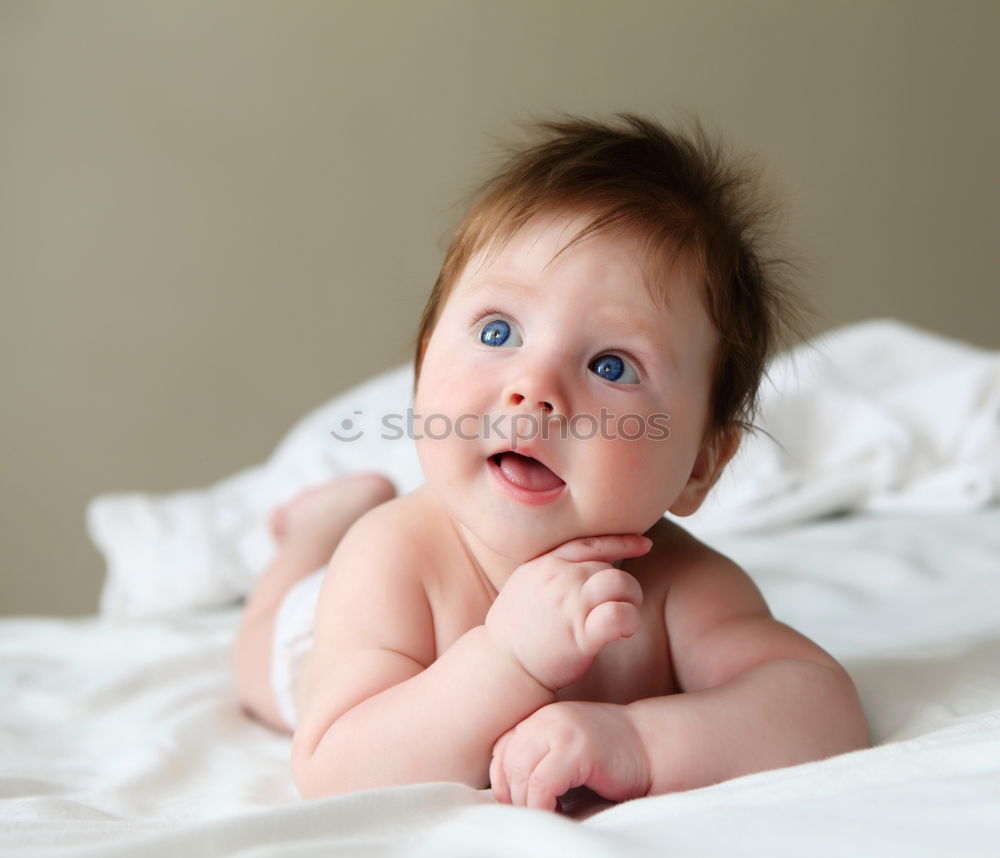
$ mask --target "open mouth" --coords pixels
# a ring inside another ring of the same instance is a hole
[[[564,486],[565,482],[545,465],[536,459],[511,451],[506,451],[490,456],[491,460],[506,480],[515,486],[525,491],[541,493],[549,492]]]

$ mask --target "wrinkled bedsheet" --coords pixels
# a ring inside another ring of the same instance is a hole
[[[1000,506],[953,515],[845,515],[714,542],[753,574],[779,617],[811,636],[845,663],[858,684],[876,743],[872,749],[801,766],[753,775],[691,792],[646,798],[618,805],[590,804],[561,815],[497,805],[488,792],[451,784],[417,785],[302,802],[293,788],[288,763],[290,741],[247,719],[236,704],[228,660],[239,610],[233,607],[157,620],[15,618],[0,620],[0,854],[14,856],[373,856],[704,856],[996,856],[1000,841]]]

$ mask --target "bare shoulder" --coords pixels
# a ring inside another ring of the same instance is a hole
[[[662,587],[674,604],[686,602],[696,594],[713,595],[735,610],[768,612],[767,606],[749,575],[730,558],[699,539],[677,523],[662,517],[645,535],[652,540],[653,546],[647,554],[630,562],[629,571],[650,587]],[[685,611],[692,608],[691,604],[684,604]]]
[[[683,608],[688,611],[696,607],[688,602],[693,599],[712,601],[716,609],[742,613],[762,613],[771,615],[767,605],[749,574],[731,558],[693,535],[681,526],[667,519],[661,519],[654,528],[656,535],[649,534],[654,541],[654,548],[650,553],[656,552],[656,543],[660,544],[657,561],[667,572],[671,592],[675,602],[685,601]]]
[[[677,642],[704,638],[715,628],[734,619],[751,617],[770,618],[771,613],[760,591],[749,575],[735,561],[697,538],[681,526],[667,519],[662,519],[646,534],[653,540],[654,546],[644,559],[662,583],[664,590],[664,619],[672,641]]]
[[[353,543],[362,542],[388,553],[402,552],[413,562],[419,561],[426,552],[433,552],[436,541],[435,534],[440,524],[440,508],[425,485],[413,492],[393,498],[373,508],[360,517],[349,530],[343,541],[350,548]]]
[[[675,523],[664,519],[648,534],[659,547],[652,549],[647,557],[654,568],[659,569],[664,581],[663,619],[671,647],[678,685],[688,691],[717,685],[755,664],[774,659],[801,659],[834,666],[836,662],[820,647],[793,629],[774,618],[760,590],[747,572],[732,559],[698,539]]]
[[[368,511],[355,522],[339,544],[328,566],[317,606],[315,630],[316,650],[334,657],[349,650],[374,646],[404,652],[425,666],[433,660],[433,632],[425,585],[427,570],[434,567],[434,511],[427,497],[419,490],[388,501]]]

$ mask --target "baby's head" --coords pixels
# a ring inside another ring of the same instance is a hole
[[[415,365],[419,406],[477,412],[522,411],[571,418],[582,409],[628,412],[649,420],[657,410],[671,415],[663,462],[683,465],[672,483],[655,472],[661,457],[649,444],[612,445],[620,476],[663,484],[662,492],[652,491],[643,509],[667,508],[684,515],[697,509],[752,422],[765,363],[800,318],[773,261],[762,259],[759,243],[765,234],[768,210],[755,191],[754,174],[732,162],[698,128],[689,139],[646,119],[626,114],[617,126],[577,119],[540,123],[541,139],[518,152],[482,188],[454,237],[421,320]],[[645,513],[636,508],[632,516],[609,522],[577,522],[603,533],[640,525]],[[441,457],[421,450],[425,471],[447,469],[446,445],[438,445]],[[483,396],[451,397],[451,391],[483,387]],[[685,478],[701,467],[701,479],[691,488]],[[643,330],[630,354],[629,336]],[[466,342],[478,349],[466,362]],[[470,376],[460,374],[463,362],[472,367]],[[527,344],[532,349],[488,348]],[[439,485],[456,485],[454,473]]]

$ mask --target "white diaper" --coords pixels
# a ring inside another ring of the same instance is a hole
[[[273,631],[271,680],[280,713],[290,728],[294,729],[297,722],[295,692],[304,656],[312,649],[314,617],[325,567],[297,582],[284,596],[276,615]]]

